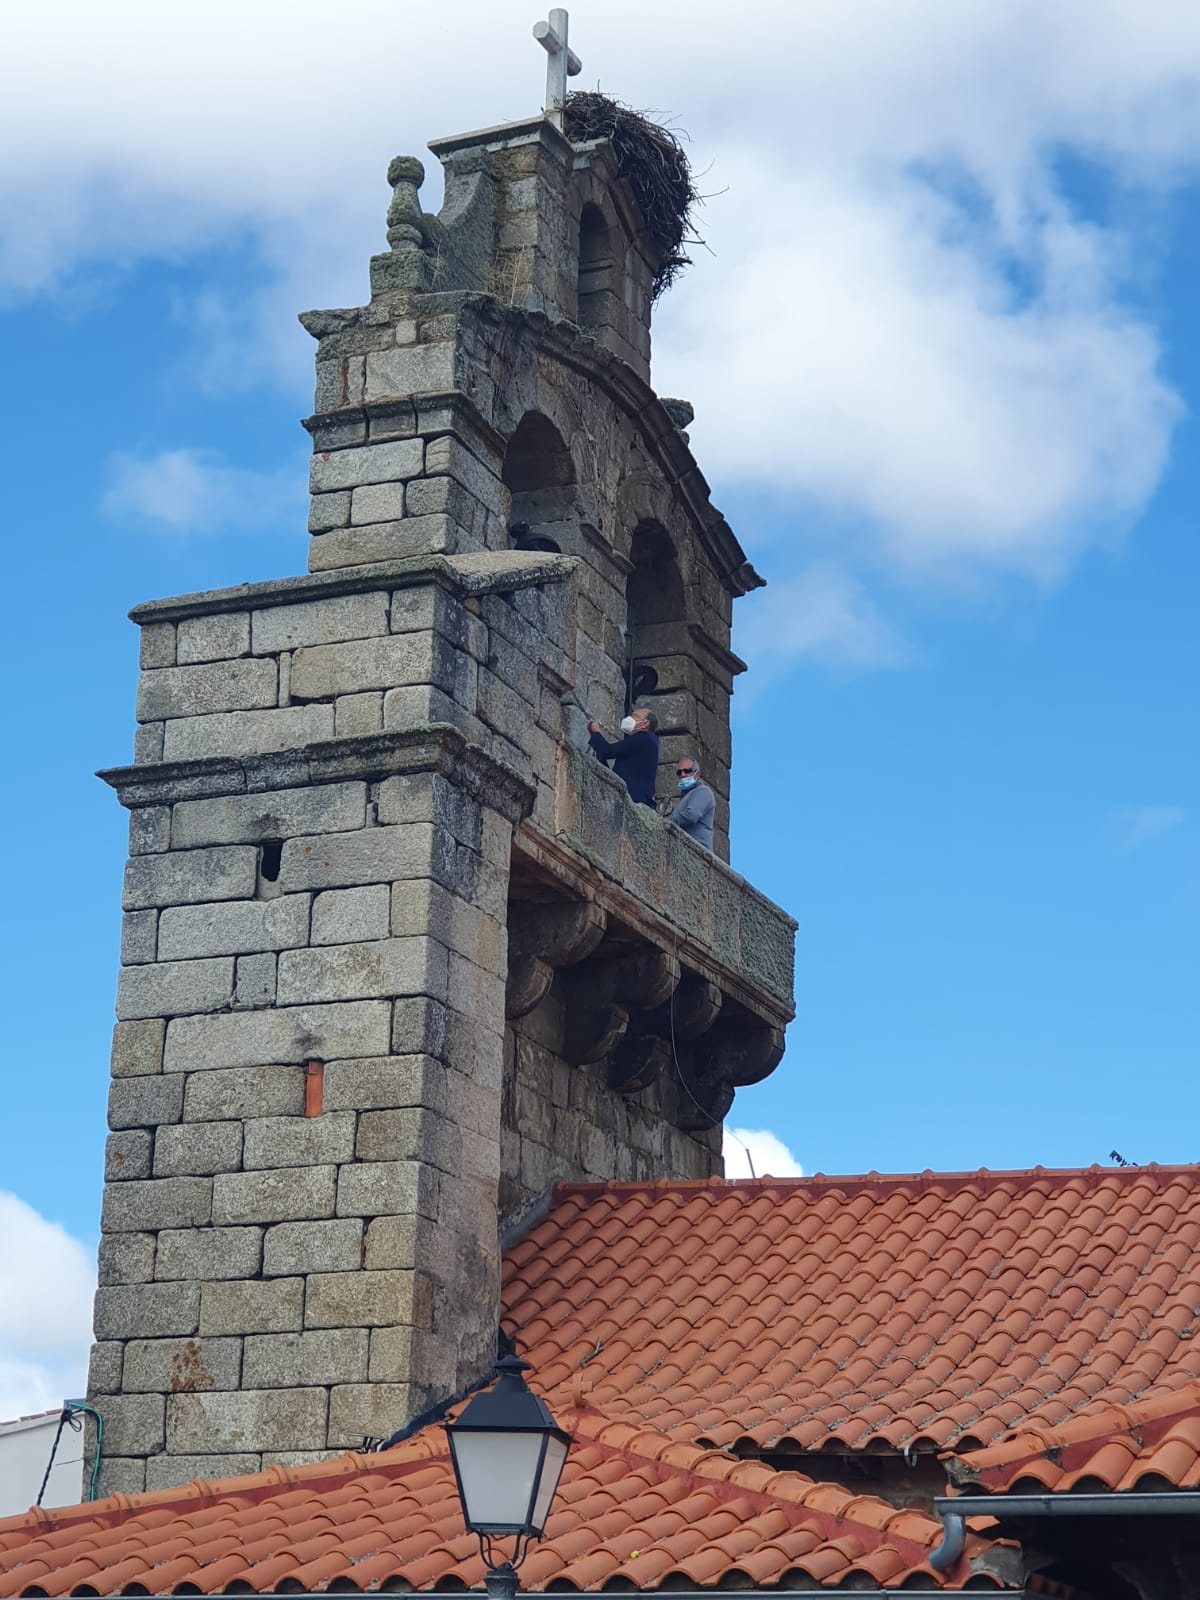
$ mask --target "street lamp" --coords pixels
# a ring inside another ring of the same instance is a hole
[[[517,1591],[516,1567],[523,1560],[531,1542],[541,1537],[572,1438],[556,1424],[546,1404],[529,1390],[522,1375],[529,1365],[515,1356],[506,1356],[496,1363],[497,1380],[491,1388],[475,1396],[456,1422],[445,1424],[466,1526],[479,1536],[481,1553],[488,1568],[487,1592],[495,1600],[512,1600]],[[516,1542],[511,1560],[500,1559],[492,1546],[496,1537],[514,1537]]]

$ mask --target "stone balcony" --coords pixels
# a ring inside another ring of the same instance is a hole
[[[697,1131],[711,1128],[727,1114],[737,1088],[765,1079],[783,1056],[783,1030],[794,1013],[792,993],[795,921],[716,857],[646,807],[630,802],[623,783],[588,753],[565,742],[560,746],[553,830],[530,818],[515,833],[510,885],[508,1015],[516,1019],[557,1000],[556,1049],[575,1067],[605,1061],[609,1087],[628,1095],[656,1084],[675,1127]]]

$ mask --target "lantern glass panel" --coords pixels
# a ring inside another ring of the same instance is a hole
[[[546,1451],[531,1518],[533,1528],[539,1536],[543,1528],[564,1467],[570,1440],[549,1436],[546,1440]]]
[[[527,1528],[536,1489],[544,1436],[539,1432],[515,1432],[495,1433],[465,1429],[454,1434],[454,1450],[468,1525],[481,1533],[516,1533]]]

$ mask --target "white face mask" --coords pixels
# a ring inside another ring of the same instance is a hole
[[[637,726],[636,719],[632,716],[626,716],[620,723],[621,732],[627,735],[633,733]]]

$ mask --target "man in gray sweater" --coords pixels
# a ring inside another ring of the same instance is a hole
[[[669,813],[669,820],[705,848],[713,850],[713,823],[715,808],[715,798],[712,790],[700,780],[700,765],[694,758],[682,757],[677,762],[676,769],[679,797]]]

